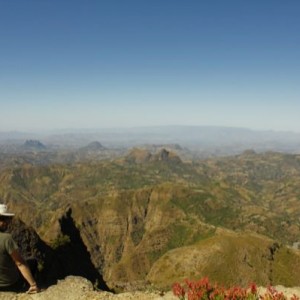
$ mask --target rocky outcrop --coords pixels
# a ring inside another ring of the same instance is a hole
[[[136,163],[138,164],[152,162],[156,162],[160,161],[167,162],[181,162],[181,160],[178,155],[174,153],[163,148],[161,150],[154,154],[152,153],[148,150],[144,149],[134,148],[134,149],[130,151],[130,153],[126,156],[125,161],[129,162],[130,163]]]
[[[8,292],[0,292],[0,299],[3,300],[102,300],[125,299],[146,300],[176,300],[177,298],[170,292],[163,294],[159,292],[139,292],[139,291],[127,293],[115,294],[103,291],[94,290],[92,283],[86,279],[82,277],[74,276],[69,276],[62,280],[59,280],[57,284],[53,285],[39,293],[35,294],[18,293]]]
[[[155,155],[152,158],[153,161],[157,161],[172,162],[180,162],[181,160],[178,155],[163,148]]]
[[[144,163],[149,162],[150,159],[152,155],[149,150],[143,149],[135,148],[131,150],[129,154],[125,157],[125,161],[129,162],[130,163],[135,163],[139,164],[140,163]]]

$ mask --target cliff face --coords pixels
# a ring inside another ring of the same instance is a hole
[[[182,239],[181,243],[184,244],[208,234],[215,229],[196,220],[191,225],[185,219],[185,214],[177,208],[173,206],[170,202],[176,190],[163,186],[153,189],[144,189],[134,192],[115,193],[97,204],[88,202],[84,205],[73,205],[69,216],[80,228],[80,234],[91,256],[93,263],[103,276],[106,283],[112,288],[116,289],[131,288],[127,285],[138,287],[145,284],[144,280],[154,261],[161,255],[176,245],[177,240]],[[176,229],[188,227],[184,236],[177,236]]]
[[[54,284],[58,279],[62,279],[69,275],[75,275],[82,276],[93,282],[95,286],[104,290],[108,290],[108,288],[103,280],[102,276],[92,263],[90,254],[87,249],[80,236],[78,229],[74,226],[73,221],[69,216],[70,214],[70,209],[59,221],[61,225],[61,231],[54,243],[50,246],[45,243],[37,234],[34,229],[27,226],[20,220],[16,218],[11,225],[9,230],[12,234],[14,239],[17,243],[22,256],[30,263],[34,259],[37,263],[37,268],[33,274],[39,284],[44,287]]]
[[[196,218],[187,218],[186,214],[172,203],[172,199],[182,193],[182,188],[176,188],[167,184],[152,188],[145,188],[135,191],[113,192],[106,196],[80,203],[74,203],[54,211],[49,224],[43,224],[39,233],[42,239],[31,229],[24,229],[22,223],[16,220],[14,226],[15,236],[19,244],[24,250],[25,257],[33,256],[38,257],[45,271],[41,276],[42,280],[50,281],[44,276],[51,274],[53,279],[62,278],[67,275],[77,275],[84,276],[103,289],[110,288],[116,290],[143,288],[146,284],[145,279],[153,264],[162,254],[175,247],[191,243],[214,232],[215,228],[200,221]],[[57,272],[52,273],[54,265]],[[27,254],[26,249],[31,249]]]
[[[62,265],[58,256],[56,255],[55,250],[45,243],[37,234],[34,229],[27,226],[18,218],[14,218],[9,230],[19,247],[20,252],[25,259],[30,261],[32,259],[36,260],[37,264],[37,270],[34,275],[38,281],[42,283],[45,287],[56,282],[58,278],[62,278],[66,275],[62,269]]]

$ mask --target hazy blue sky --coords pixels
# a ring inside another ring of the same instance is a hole
[[[67,128],[120,127],[163,125],[216,125],[265,129],[300,131],[300,0],[197,0],[193,1],[161,0],[81,0],[0,0],[0,102],[1,108],[0,131]]]

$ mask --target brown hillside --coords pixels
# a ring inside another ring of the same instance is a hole
[[[300,163],[298,156],[275,153],[258,154],[248,153],[239,156],[206,160],[192,163],[176,162],[169,160],[171,155],[161,151],[157,159],[144,163],[127,163],[121,160],[107,161],[89,161],[73,164],[61,164],[35,165],[26,163],[4,168],[0,173],[0,196],[23,221],[34,228],[43,240],[51,246],[63,245],[62,253],[81,253],[72,239],[72,232],[80,232],[77,240],[81,240],[90,255],[92,263],[111,288],[126,288],[128,283],[142,286],[146,284],[147,278],[153,280],[154,270],[160,268],[160,258],[175,251],[193,250],[202,255],[205,247],[215,249],[210,243],[219,244],[224,253],[235,251],[242,257],[244,253],[240,249],[247,248],[251,256],[250,265],[256,266],[258,260],[252,252],[264,253],[268,247],[259,248],[270,240],[274,243],[292,245],[299,241],[300,227],[299,219],[300,205],[299,201]],[[241,264],[241,269],[234,269],[230,256],[224,255],[216,261],[222,270],[216,278],[222,283],[236,282],[230,274],[238,274],[238,280],[244,277],[243,272],[249,268],[251,274],[263,282],[264,278],[285,285],[291,285],[294,281],[294,271],[287,272],[284,265],[299,265],[293,251],[283,251],[283,246],[275,253],[277,257],[271,270],[268,264],[261,263],[261,269],[251,268],[247,263]],[[265,242],[256,238],[252,244],[248,242],[253,237],[239,235],[239,239],[224,235],[224,242],[219,235],[214,235],[216,228],[225,228],[239,232],[251,232],[267,236]],[[213,264],[213,260],[208,259],[209,265],[203,272],[217,272]],[[170,270],[170,275],[166,275],[165,282],[175,277]],[[141,162],[146,157],[145,152],[141,152]],[[69,255],[74,260],[81,258]]]
[[[209,277],[212,282],[221,283],[227,286],[237,285],[247,287],[252,281],[264,286],[281,284],[284,280],[289,286],[296,286],[300,284],[300,280],[298,276],[300,265],[300,252],[283,246],[279,246],[275,241],[259,235],[248,233],[236,233],[226,230],[219,229],[213,237],[204,240],[192,245],[171,250],[158,259],[152,267],[146,278],[155,285],[159,285],[166,287],[176,281],[180,282],[187,278],[195,279],[205,277]]]

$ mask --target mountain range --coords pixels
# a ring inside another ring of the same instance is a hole
[[[292,153],[298,153],[300,150],[300,133],[295,132],[265,131],[253,130],[245,128],[239,128],[208,126],[160,126],[156,127],[117,128],[105,129],[87,129],[33,132],[0,132],[0,148],[1,152],[15,151],[27,140],[38,140],[47,147],[48,151],[60,149],[77,149],[83,147],[92,142],[99,141],[105,148],[130,148],[146,144],[178,144],[189,149],[198,157],[216,156],[238,154],[247,149],[253,149],[258,152],[273,151]]]
[[[33,150],[1,154],[0,165],[0,197],[27,227],[34,231],[37,236],[30,234],[21,235],[28,237],[25,249],[39,258],[42,281],[69,275],[81,275],[114,291],[140,289],[153,285],[160,288],[169,289],[172,282],[188,277],[192,279],[207,276],[213,281],[228,285],[236,284],[245,285],[255,280],[259,285],[278,284],[289,286],[300,285],[298,274],[300,263],[299,243],[300,225],[299,185],[300,179],[300,155],[270,151],[262,152],[247,150],[237,155],[191,159],[189,150],[177,144],[144,146],[118,150],[109,148],[97,142],[77,150],[57,152]],[[50,266],[56,266],[61,272],[49,271]],[[50,279],[45,275],[52,274]]]

